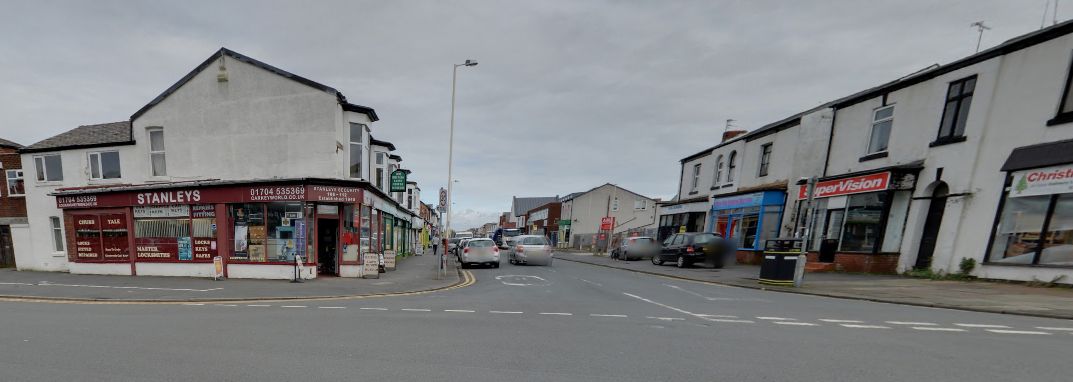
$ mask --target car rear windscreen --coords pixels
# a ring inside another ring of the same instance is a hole
[[[547,245],[548,243],[546,239],[542,237],[527,237],[523,239],[522,240],[521,244],[526,245]]]
[[[699,234],[694,236],[693,240],[693,244],[705,244],[713,241],[717,238],[714,234]]]
[[[521,230],[515,229],[508,229],[503,231],[503,235],[507,237],[512,237],[521,235]]]
[[[472,240],[467,243],[468,248],[469,247],[477,247],[475,248],[491,247],[495,246],[494,242],[490,240]]]

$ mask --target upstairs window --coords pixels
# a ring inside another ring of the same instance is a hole
[[[167,176],[164,139],[164,133],[162,128],[152,128],[147,131],[150,143],[150,148],[151,176]]]
[[[636,200],[634,203],[634,209],[637,210],[646,210],[647,208],[647,200]]]
[[[714,171],[713,180],[713,187],[718,185],[721,182],[724,165],[724,159],[723,155],[719,155],[717,159]]]
[[[350,123],[349,152],[350,150],[349,167],[349,176],[352,178],[362,178],[362,140],[365,125],[356,123]]]
[[[977,77],[975,75],[970,77],[956,81],[950,83],[946,97],[946,101],[942,117],[941,124],[936,143],[941,143],[961,141],[964,134],[967,119],[969,112]]]
[[[23,171],[20,169],[10,169],[6,170],[7,190],[8,196],[21,196],[25,195],[24,178]]]
[[[700,176],[701,168],[701,164],[696,164],[693,168],[691,188],[691,193],[697,192]]]
[[[873,154],[887,151],[888,147],[889,138],[893,120],[893,115],[894,105],[880,108],[876,110],[873,115],[873,119],[867,154]]]
[[[772,150],[772,143],[768,143],[761,146],[761,151],[759,161],[759,167],[758,176],[762,177],[768,175],[771,156]]]
[[[611,211],[618,211],[619,209],[619,199],[616,197],[614,197],[612,201]]]
[[[90,178],[94,180],[113,179],[118,179],[121,177],[120,164],[120,160],[118,151],[108,151],[106,152],[95,152],[89,153]]]
[[[734,181],[734,177],[736,166],[736,151],[732,151],[729,156],[728,163],[727,175],[726,180],[727,183],[731,183]]]
[[[1066,79],[1064,90],[1061,96],[1060,102],[1057,115],[1052,119],[1047,122],[1048,126],[1072,122],[1073,122],[1073,64],[1072,62]]]
[[[48,182],[63,180],[63,174],[61,156],[58,154],[54,154],[48,155],[34,157],[36,176],[37,181]]]

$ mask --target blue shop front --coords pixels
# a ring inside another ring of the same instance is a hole
[[[786,197],[785,190],[770,190],[713,198],[709,225],[713,232],[733,241],[739,250],[758,250],[763,248],[764,240],[778,238]]]

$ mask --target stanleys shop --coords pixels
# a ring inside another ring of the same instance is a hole
[[[838,264],[842,270],[854,272],[893,273],[897,268],[902,236],[915,184],[916,176],[921,166],[902,166],[834,177],[818,179],[813,192],[814,201],[811,215],[806,209],[808,186],[800,183],[796,190],[798,195],[795,232],[800,236],[809,228],[807,216],[811,216],[810,255],[809,262],[831,263]]]
[[[359,277],[377,272],[379,254],[384,254],[384,266],[393,269],[395,255],[408,252],[410,215],[402,213],[378,191],[361,182],[320,179],[300,179],[244,182],[212,181],[59,190],[53,194],[62,212],[71,273],[210,277],[217,271],[213,258],[220,257],[225,278],[293,279],[297,267],[303,279],[324,276]]]

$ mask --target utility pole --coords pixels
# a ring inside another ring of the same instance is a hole
[[[455,101],[457,73],[457,69],[461,66],[471,67],[479,64],[475,61],[467,59],[463,64],[454,64],[453,67],[451,101],[450,128],[449,135],[449,155],[448,172],[447,195],[445,228],[443,234],[444,257],[446,254],[447,246],[449,242],[450,224],[453,194],[452,190],[453,180],[452,174],[453,166],[453,140],[455,107]]]
[[[978,53],[980,49],[980,45],[982,40],[982,36],[985,30],[990,30],[991,28],[985,25],[983,20],[970,24],[970,27],[976,27],[979,33],[978,36],[978,40],[976,46],[976,53]]]

